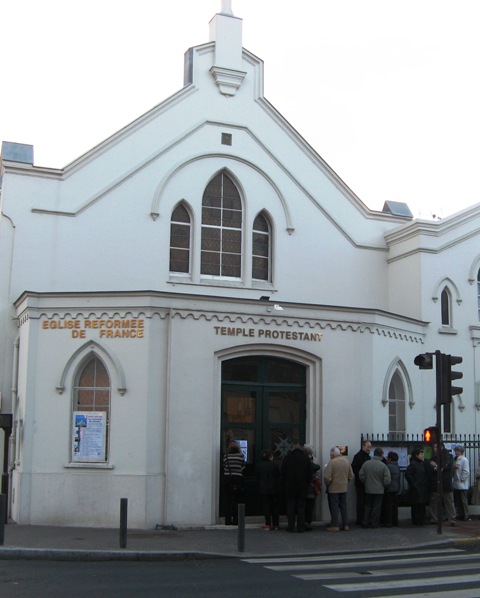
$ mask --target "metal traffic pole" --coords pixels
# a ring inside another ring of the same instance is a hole
[[[442,442],[442,422],[441,409],[442,405],[443,365],[443,355],[438,349],[435,353],[436,357],[436,426],[438,430],[437,447],[437,472],[436,480],[437,534],[442,534],[443,506],[442,467],[443,469]]]

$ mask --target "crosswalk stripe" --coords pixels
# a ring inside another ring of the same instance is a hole
[[[321,580],[358,577],[365,579],[366,576],[371,577],[379,577],[391,575],[398,575],[400,572],[402,575],[445,572],[445,566],[439,565],[438,566],[402,568],[400,569],[396,568],[384,569],[371,569],[360,572],[346,572],[324,573],[299,574],[294,577],[308,581]],[[460,563],[455,565],[455,571],[465,571],[479,568],[478,562],[474,563]]]
[[[333,584],[325,585],[326,588],[339,592],[369,591],[415,587],[445,585],[464,583],[480,582],[480,574],[471,575],[454,576],[446,578],[444,577],[422,578],[424,579],[393,580],[377,582],[368,582],[360,584],[357,582],[349,584]]]
[[[382,592],[382,596],[386,597],[389,591],[401,590],[406,592],[396,595],[388,594],[388,598],[480,598],[480,555],[469,553],[460,548],[430,548],[422,550],[413,549],[383,552],[378,551],[372,552],[337,553],[328,555],[285,557],[257,558],[242,559],[243,562],[260,565],[269,570],[290,573],[292,577],[307,582],[320,582],[323,588],[340,593],[369,592]],[[458,585],[476,584],[474,588],[458,588]],[[456,586],[457,590],[443,589],[447,585]],[[410,588],[414,591],[407,595]]]
[[[408,550],[400,551],[359,553],[319,555],[315,556],[283,557],[256,558],[242,559],[243,562],[260,564],[290,562],[315,562],[319,561],[324,562],[338,561],[342,559],[347,560],[363,560],[371,558],[382,558],[394,556],[402,556],[406,555],[411,556],[413,552],[415,555],[430,554],[446,554],[463,553],[463,549],[453,549],[443,549],[440,551],[435,551],[431,549],[425,550]]]
[[[284,565],[265,565],[265,568],[276,571],[313,570],[318,570],[327,567],[329,571],[334,569],[353,568],[362,566],[362,562],[356,561],[354,562],[345,562],[322,564],[324,563],[315,563]],[[424,557],[402,558],[397,561],[399,565],[405,565],[411,563],[417,563],[438,562],[439,557],[437,552],[434,556]],[[451,561],[459,560],[463,561],[468,560],[478,560],[478,555],[466,555],[462,553],[460,554],[451,554],[449,557]],[[387,567],[391,562],[391,560],[385,561],[379,560],[375,560],[374,565],[379,568],[383,564]]]
[[[433,591],[428,591],[424,593],[407,594],[401,593],[403,594],[392,595],[387,598],[478,598],[479,594],[479,589],[469,589],[446,591],[441,591],[441,595],[437,592]]]

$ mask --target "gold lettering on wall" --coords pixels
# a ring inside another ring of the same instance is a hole
[[[105,338],[109,339],[116,338],[144,338],[144,319],[116,319],[107,319],[64,319],[42,320],[42,330],[70,330],[72,338],[78,338],[82,339],[86,338],[86,332],[92,330],[98,331],[99,338]]]
[[[257,329],[240,327],[214,326],[214,331],[217,336],[223,336],[244,337],[281,340],[286,340],[316,342],[322,341],[323,333],[285,330],[280,330],[268,328],[261,328]]]

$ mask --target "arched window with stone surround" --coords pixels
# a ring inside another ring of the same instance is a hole
[[[477,297],[478,315],[478,319],[480,322],[480,268],[477,273]]]
[[[266,281],[271,281],[271,227],[269,219],[265,213],[261,212],[256,217],[253,224],[252,243],[252,279]]]
[[[202,200],[201,253],[201,262],[200,271],[202,277],[240,279],[242,275],[242,234],[243,212],[240,194],[232,178],[223,170],[210,181],[205,189]]]
[[[442,326],[446,326],[451,327],[452,324],[451,319],[451,296],[449,291],[446,286],[442,291],[441,296],[441,322]]]
[[[170,230],[170,263],[169,268],[170,272],[185,274],[190,273],[191,267],[191,262],[190,258],[191,250],[191,220],[189,212],[183,203],[179,203],[172,212]]]
[[[390,381],[388,392],[389,424],[389,434],[401,434],[405,433],[406,427],[406,394],[403,380],[398,370],[396,370],[393,375]]]
[[[109,375],[106,366],[96,354],[91,353],[79,365],[74,379],[73,394],[73,400],[72,461],[83,462],[104,462],[108,460],[111,388]],[[88,425],[91,425],[91,429],[87,430]]]

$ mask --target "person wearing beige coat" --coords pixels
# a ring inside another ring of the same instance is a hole
[[[347,458],[341,455],[339,447],[333,447],[330,451],[330,460],[325,469],[324,474],[324,480],[327,488],[331,518],[331,524],[326,531],[337,532],[340,530],[339,523],[339,512],[342,520],[342,531],[349,531],[347,507],[347,489],[349,481],[353,479],[353,471]]]

